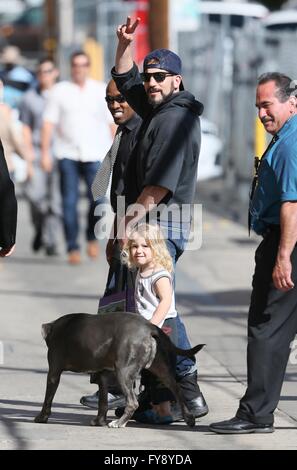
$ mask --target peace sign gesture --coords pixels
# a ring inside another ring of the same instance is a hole
[[[117,30],[117,34],[119,42],[123,45],[127,45],[131,43],[133,40],[133,35],[137,27],[140,22],[140,18],[138,17],[132,24],[131,18],[129,15],[127,18],[126,24],[125,24],[118,26]]]

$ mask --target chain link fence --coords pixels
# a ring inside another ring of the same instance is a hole
[[[220,138],[224,141],[224,150],[222,162],[224,169],[226,189],[233,189],[234,197],[244,202],[248,200],[250,182],[253,172],[253,162],[255,143],[255,125],[257,114],[257,110],[255,106],[255,93],[257,78],[262,73],[272,71],[280,71],[290,76],[293,80],[297,78],[297,63],[294,58],[297,33],[284,31],[280,32],[264,30],[258,21],[246,29],[240,28],[226,28],[221,25],[201,25],[200,29],[195,32],[189,32],[179,33],[179,52],[183,60],[184,67],[184,81],[187,89],[191,90],[205,105],[204,115],[218,126]]]
[[[126,2],[119,1],[91,0],[74,0],[73,8],[74,34],[72,48],[80,46],[84,43],[87,38],[94,38],[101,45],[103,53],[104,73],[104,80],[108,81],[110,77],[110,71],[114,64],[117,41],[115,32],[118,25],[124,22],[128,15],[131,15],[137,9],[141,8],[143,5],[132,1]]]

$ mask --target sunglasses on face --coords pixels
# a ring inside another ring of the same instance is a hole
[[[42,69],[38,70],[38,74],[42,74],[41,75],[45,74],[49,74],[53,72],[54,70],[54,68],[49,68],[51,69]]]
[[[143,82],[149,82],[152,76],[156,82],[159,83],[163,82],[167,76],[174,76],[175,74],[164,72],[156,72],[152,73],[144,72],[140,74],[140,75]]]
[[[86,63],[73,63],[71,64],[72,68],[85,68],[89,67],[90,64],[88,62]]]
[[[113,97],[109,95],[106,96],[105,99],[108,104],[113,104],[115,101],[119,103],[122,103],[126,102],[126,98],[122,95],[121,94],[114,97]]]

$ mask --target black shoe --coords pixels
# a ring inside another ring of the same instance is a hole
[[[258,433],[271,433],[275,431],[273,425],[267,424],[256,424],[249,421],[234,417],[232,419],[220,422],[210,424],[209,429],[214,432],[220,434],[237,434]]]
[[[47,256],[58,256],[59,254],[57,250],[55,245],[49,245],[51,246],[46,246],[45,251]]]
[[[126,401],[124,396],[122,395],[115,395],[111,393],[108,393],[108,409],[111,410],[124,405]],[[80,402],[81,404],[90,408],[93,408],[98,409],[99,392],[98,391],[94,393],[94,394],[81,397]]]
[[[208,414],[209,410],[208,406],[202,393],[201,391],[197,398],[195,398],[189,401],[187,401],[187,405],[189,410],[194,416],[195,418],[199,418],[204,416]]]
[[[203,417],[208,414],[209,410],[203,395],[198,384],[198,377],[197,370],[189,374],[178,378],[178,383],[180,387],[182,394],[186,401],[186,404],[190,412],[197,418]],[[173,408],[176,420],[183,420],[183,419],[179,405],[175,404],[175,409]],[[189,397],[194,397],[196,398],[189,399]]]
[[[42,238],[42,234],[41,230],[38,230],[36,233],[34,238],[32,242],[32,249],[34,252],[38,252],[41,248],[43,245]]]
[[[196,418],[200,418],[208,414],[209,410],[208,406],[206,402],[202,393],[200,392],[198,396],[195,398],[186,402],[186,404],[189,410],[194,416]],[[175,402],[171,407],[171,414],[173,418],[174,421],[182,421],[183,419],[182,413],[179,404]]]

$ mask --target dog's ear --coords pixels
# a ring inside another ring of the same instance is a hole
[[[42,324],[41,330],[42,338],[43,336],[44,340],[46,340],[51,331],[52,325],[52,323],[48,323],[46,324]]]

